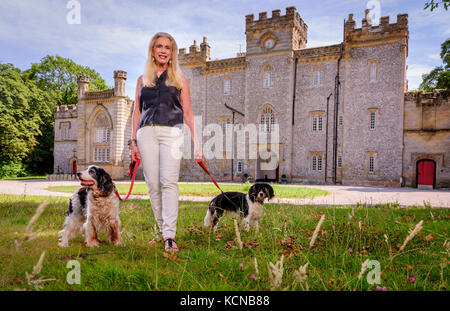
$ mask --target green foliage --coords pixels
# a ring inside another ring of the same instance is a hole
[[[2,65],[0,68],[0,140],[2,144],[0,151],[0,158],[2,162],[15,162],[23,160],[30,155],[38,143],[38,137],[42,135],[42,125],[52,118],[53,110],[53,105],[47,93],[39,89],[33,81],[28,81],[23,79],[20,74],[20,70],[12,67],[12,65]]]
[[[22,177],[27,175],[26,170],[26,168],[23,163],[17,161],[13,161],[9,160],[9,161],[0,162],[0,178],[11,177]]]
[[[441,4],[442,4],[445,10],[448,10],[448,8],[450,5],[450,0],[443,0],[440,2],[437,0],[436,1],[436,2],[433,0],[431,0],[425,3],[424,11],[425,10],[430,9],[430,11],[434,11],[433,10],[438,8],[440,3]]]
[[[434,68],[430,73],[422,75],[422,82],[418,88],[427,92],[430,92],[435,89],[450,89],[450,38],[441,44],[441,51],[440,56],[445,66],[439,66]]]
[[[30,69],[24,71],[24,76],[27,79],[34,80],[40,89],[46,91],[57,105],[77,104],[77,80],[78,76],[89,76],[91,81],[89,89],[92,90],[103,90],[108,88],[98,72],[86,66],[79,65],[69,58],[64,58],[58,55],[54,56],[47,55],[38,63],[33,63]]]
[[[86,75],[90,77],[90,90],[100,90],[107,89],[105,82],[96,71],[86,66],[79,65],[70,59],[62,57],[58,55],[54,56],[47,55],[38,63],[33,63],[30,69],[22,71],[11,64],[0,64],[0,139],[1,143],[0,156],[0,163],[15,163],[22,162],[28,173],[37,174],[42,174],[51,172],[53,168],[54,122],[54,105],[77,104],[77,76]]]

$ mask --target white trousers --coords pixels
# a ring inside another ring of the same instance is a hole
[[[137,143],[141,159],[145,180],[149,190],[149,196],[151,204],[159,229],[162,234],[164,239],[170,238],[175,239],[178,213],[178,184],[183,142],[183,132],[180,128],[168,126],[144,126],[137,131]]]

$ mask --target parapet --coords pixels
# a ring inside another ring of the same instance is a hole
[[[127,77],[127,72],[125,71],[119,70],[115,70],[114,73],[114,79],[125,79],[126,81]]]
[[[436,104],[447,103],[447,105],[450,101],[450,91],[445,89],[436,89],[431,92],[415,91],[406,92],[405,95],[405,102],[408,101],[414,101],[418,104],[426,105],[431,104]]]
[[[361,28],[356,28],[356,24],[353,13],[349,14],[348,20],[346,21],[344,26],[345,42],[348,43],[358,43],[376,40],[395,38],[406,38],[406,45],[409,37],[408,22],[408,14],[398,14],[396,23],[389,24],[389,16],[384,16],[380,18],[379,26],[373,26],[372,21],[369,15],[369,10],[365,10],[365,16],[362,20]]]
[[[199,48],[195,39],[192,44],[189,48],[189,53],[186,53],[186,48],[180,48],[178,52],[178,59],[181,65],[190,65],[199,66],[197,65],[203,66],[206,62],[210,60],[210,47],[207,41],[206,35],[204,36]]]
[[[254,14],[250,14],[245,16],[246,20],[246,31],[250,29],[258,28],[264,26],[273,22],[280,23],[294,23],[294,25],[300,27],[302,30],[307,31],[307,26],[296,10],[296,7],[292,6],[286,8],[286,14],[281,16],[281,10],[273,10],[272,13],[271,18],[268,18],[267,12],[260,12],[258,21],[254,19]]]
[[[75,105],[63,105],[59,106],[55,106],[54,117],[55,119],[70,118],[77,118],[77,106]]]

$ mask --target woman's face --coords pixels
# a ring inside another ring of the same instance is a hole
[[[163,65],[168,64],[168,62],[171,58],[172,54],[172,44],[169,38],[165,37],[159,37],[156,41],[152,51],[153,55],[155,58],[156,62]]]

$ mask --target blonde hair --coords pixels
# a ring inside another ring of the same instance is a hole
[[[166,80],[166,86],[173,86],[178,89],[182,89],[182,81],[179,67],[178,66],[178,50],[176,42],[173,37],[169,34],[164,32],[159,32],[154,35],[150,42],[148,51],[148,55],[143,76],[143,85],[149,87],[154,87],[156,78],[157,78],[155,61],[153,59],[152,52],[155,45],[157,39],[161,37],[167,37],[171,42],[171,49],[172,51],[167,70],[168,76]]]

